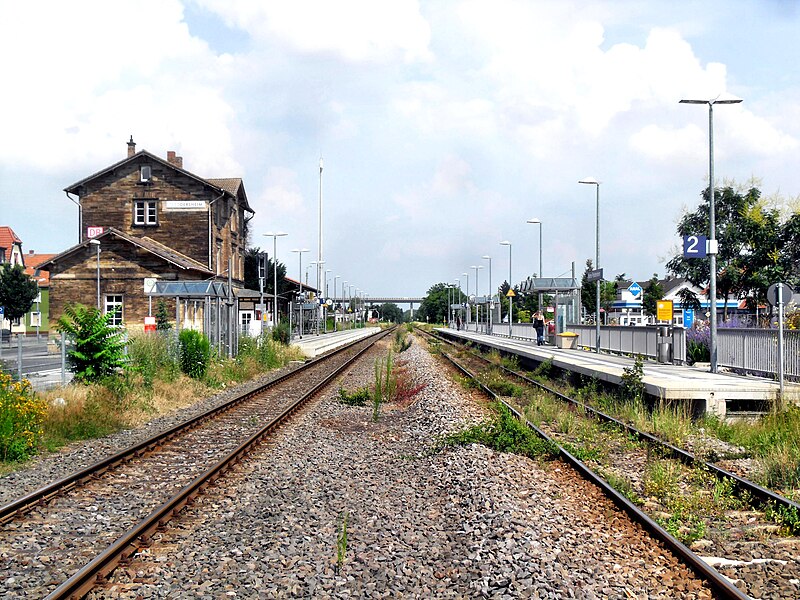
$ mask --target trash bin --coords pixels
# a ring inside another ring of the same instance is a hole
[[[672,342],[659,342],[657,346],[657,354],[658,362],[664,364],[668,364],[672,362]]]
[[[563,349],[575,349],[577,346],[577,342],[578,334],[573,332],[564,332],[556,335],[556,347]]]

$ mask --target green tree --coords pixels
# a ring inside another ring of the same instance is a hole
[[[717,298],[726,298],[730,295],[740,298],[747,298],[752,302],[763,299],[770,284],[779,281],[797,281],[797,263],[791,260],[800,236],[800,224],[791,218],[785,224],[781,224],[779,211],[768,208],[758,189],[752,186],[744,193],[727,184],[724,188],[715,190],[716,235],[719,247],[717,258]],[[708,260],[686,259],[681,254],[673,257],[667,264],[668,270],[703,288],[709,287],[710,279],[710,265]],[[702,194],[702,201],[695,211],[685,213],[677,225],[678,236],[695,235],[709,235],[709,194],[706,188]],[[727,303],[723,313],[723,319],[727,319]]]
[[[64,314],[57,321],[56,328],[65,333],[72,345],[67,352],[67,360],[77,381],[84,383],[90,383],[112,374],[127,364],[127,359],[124,352],[125,344],[125,329],[110,325],[115,313],[110,312],[103,315],[98,309],[78,304],[65,306]]]
[[[24,269],[21,265],[13,265],[6,263],[0,266],[0,306],[4,306],[4,314],[5,318],[13,321],[22,317],[29,311],[38,294],[38,286],[29,276],[25,274]]]
[[[664,288],[660,283],[657,274],[654,273],[652,277],[648,282],[644,290],[642,302],[642,308],[645,315],[652,316],[656,316],[657,312],[657,302],[663,299],[664,293]]]
[[[388,322],[401,323],[403,322],[403,311],[395,303],[383,303],[379,308],[381,319]]]
[[[169,316],[165,301],[161,298],[158,302],[156,312],[156,327],[158,331],[168,331],[171,329],[172,325],[169,320]]]
[[[415,318],[420,321],[427,321],[431,323],[441,323],[446,321],[448,309],[448,288],[446,283],[438,283],[430,287],[416,314]]]
[[[587,314],[593,323],[596,312],[596,304],[597,282],[588,282],[588,273],[594,269],[593,263],[592,259],[586,259],[586,268],[581,279],[581,303]],[[604,310],[607,315],[612,305],[616,299],[618,281],[602,281],[600,288],[600,307]]]
[[[245,253],[244,274],[244,282],[247,289],[259,291],[259,258],[263,251],[258,247],[252,247],[247,249]],[[264,287],[264,293],[270,295],[274,294],[274,264],[273,259],[266,257],[266,265]],[[290,287],[285,279],[286,275],[286,267],[283,263],[278,262],[277,268],[278,294],[283,297]]]

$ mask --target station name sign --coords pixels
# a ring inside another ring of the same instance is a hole
[[[169,200],[164,202],[164,210],[205,210],[207,206],[206,202],[202,200]]]

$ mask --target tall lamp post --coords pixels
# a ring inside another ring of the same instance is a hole
[[[538,274],[539,278],[543,278],[542,265],[542,221],[537,218],[533,218],[526,221],[530,224],[539,224],[539,265]],[[538,309],[541,313],[542,311],[543,294],[539,290],[538,297]]]
[[[303,276],[302,267],[302,254],[310,251],[304,248],[302,249],[292,249],[291,252],[298,254],[299,258],[299,269],[298,273],[299,285],[299,294],[298,298],[299,310],[299,333],[301,339],[303,334],[303,329],[302,284],[302,274]]]
[[[480,320],[480,309],[477,303],[477,298],[479,295],[478,274],[478,270],[484,267],[481,265],[473,265],[469,268],[475,269],[475,273],[476,307],[476,333],[478,328]]]
[[[461,275],[465,277],[466,299],[466,303],[465,301],[467,312],[465,320],[465,325],[470,322],[471,316],[471,309],[469,297],[470,290],[469,283],[469,274],[465,272]]]
[[[100,254],[101,250],[100,247],[101,243],[98,239],[92,239],[88,242],[96,247],[96,302],[97,310],[100,311],[101,310],[100,289]]]
[[[488,333],[491,333],[492,319],[493,298],[492,277],[492,260],[491,256],[487,255],[483,255],[482,258],[488,261],[489,265],[488,272],[488,292],[489,300],[487,325],[488,323]]]
[[[286,232],[267,232],[264,236],[273,238],[273,271],[274,277],[273,286],[273,328],[277,326],[278,322],[277,291],[277,264],[276,253],[277,237],[282,237],[288,235]]]
[[[592,185],[596,185],[596,251],[595,270],[599,269],[599,233],[600,229],[599,222],[599,190],[600,182],[593,178],[584,178],[578,183]],[[595,281],[596,287],[596,353],[600,353],[600,291],[602,280]]]
[[[709,256],[710,278],[709,290],[710,300],[710,369],[712,373],[716,373],[718,364],[717,345],[717,304],[716,281],[717,277],[716,260],[718,249],[715,227],[715,202],[714,169],[713,122],[713,105],[718,104],[735,104],[742,103],[742,99],[725,93],[713,99],[682,99],[679,103],[694,104],[707,104],[709,111],[709,185],[708,189],[709,209],[709,240],[707,252]]]
[[[508,246],[509,252],[509,277],[508,281],[509,285],[509,292],[511,292],[513,288],[511,283],[512,279],[512,243],[507,240],[500,242],[500,245]],[[509,339],[512,335],[513,303],[513,296],[508,296],[509,304]]]

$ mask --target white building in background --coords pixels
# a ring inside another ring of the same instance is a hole
[[[664,291],[663,300],[673,300],[673,323],[678,326],[691,327],[694,322],[701,320],[707,320],[710,303],[705,290],[683,278],[672,277],[658,281]],[[645,281],[618,281],[617,298],[609,310],[608,322],[624,326],[631,326],[653,324],[657,323],[655,317],[645,315],[642,306],[643,297],[650,280]],[[690,309],[686,309],[682,306],[679,293],[685,289],[692,291],[699,299],[703,314],[697,315]],[[740,307],[737,299],[727,298],[727,307],[729,311],[735,311]],[[726,301],[717,299],[717,311],[723,311]]]

